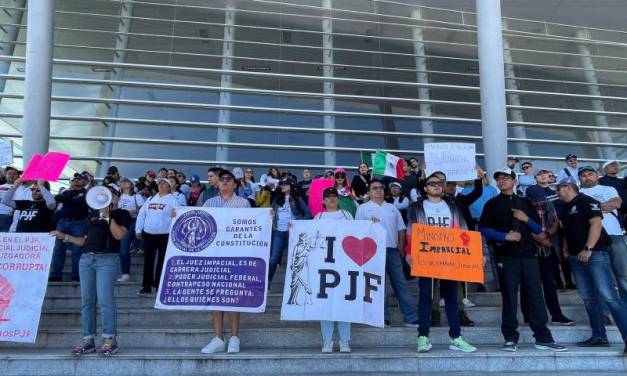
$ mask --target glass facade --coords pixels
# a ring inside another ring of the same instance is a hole
[[[50,149],[72,153],[71,169],[95,171],[101,177],[109,164],[116,164],[125,175],[138,176],[147,170],[166,166],[203,176],[207,165],[252,166],[260,172],[273,164],[294,171],[309,165],[317,171],[336,166],[355,167],[361,155],[381,148],[402,156],[421,156],[424,142],[441,141],[476,142],[478,153],[483,153],[475,13],[421,7],[413,0],[150,0],[146,1],[80,0],[56,0]],[[565,154],[573,152],[593,164],[609,158],[626,161],[627,76],[622,73],[627,65],[627,33],[505,18],[503,28],[508,114],[508,153],[558,169]],[[18,155],[21,146],[27,9],[25,0],[2,0],[0,55],[0,136],[14,140]]]

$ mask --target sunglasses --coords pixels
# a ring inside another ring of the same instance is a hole
[[[341,174],[336,174],[335,177],[336,179],[340,178],[343,179],[345,178],[345,175]]]
[[[521,167],[523,168],[521,169],[525,170],[531,168],[531,166],[530,165],[526,165]]]
[[[443,187],[444,185],[444,183],[440,182],[428,182],[426,185],[430,187]]]
[[[246,173],[251,174],[253,174],[253,171],[251,170],[247,170]]]

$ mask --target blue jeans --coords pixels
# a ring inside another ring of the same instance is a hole
[[[131,263],[130,248],[135,238],[135,225],[137,219],[133,218],[130,225],[126,235],[120,242],[120,248],[119,252],[122,274],[130,274]]]
[[[53,268],[50,275],[52,277],[61,278],[65,262],[66,254],[68,247],[71,251],[72,257],[72,271],[71,275],[73,279],[78,279],[79,275],[79,261],[81,257],[81,247],[72,243],[65,243],[61,240],[57,239],[55,243],[53,254]],[[79,237],[81,238],[85,236],[87,227],[87,220],[71,221],[66,221],[62,219],[57,223],[56,230],[74,237]]]
[[[282,231],[274,230],[272,233],[271,247],[271,251],[269,261],[269,269],[268,284],[270,284],[272,280],[275,273],[276,269],[282,258],[284,250],[288,246],[289,238],[289,231]]]
[[[333,336],[335,323],[337,323],[340,341],[350,341],[351,327],[351,323],[347,322],[321,321],[320,323],[321,327],[321,331],[323,343],[327,343],[333,341]]]
[[[608,252],[598,251],[594,251],[587,263],[583,263],[578,260],[576,256],[571,255],[568,259],[571,266],[574,281],[584,302],[587,313],[589,317],[593,337],[606,338],[606,333],[604,325],[603,307],[602,302],[608,308],[622,336],[623,340],[627,343],[627,306],[619,297],[614,287],[611,273],[610,258]]]
[[[627,304],[627,244],[623,235],[612,235],[611,238],[612,242],[611,247],[609,250],[612,270],[616,279],[619,291],[619,294],[626,306]]]
[[[461,327],[459,314],[458,297],[458,288],[460,284],[458,281],[443,280],[439,280],[441,295],[445,302],[445,309],[449,326],[449,337],[456,338],[461,336]],[[433,299],[433,291],[434,285],[433,278],[419,277],[419,326],[418,330],[419,336],[429,336],[431,324],[431,318]]]
[[[405,323],[415,323],[418,319],[418,313],[414,300],[411,295],[409,287],[402,270],[402,262],[399,250],[396,248],[386,248],[386,272],[395,295],[399,303],[400,310],[403,315]],[[388,307],[388,300],[386,296],[385,300],[384,315],[384,319],[389,321],[391,317]]]
[[[96,336],[96,303],[98,302],[101,316],[102,336],[105,338],[110,338],[117,335],[117,317],[116,306],[114,298],[114,286],[116,282],[119,264],[119,257],[117,253],[100,254],[86,253],[81,256],[79,269],[80,273],[81,305],[83,337]]]
[[[0,232],[9,232],[13,221],[13,215],[3,214],[1,215],[0,216]]]

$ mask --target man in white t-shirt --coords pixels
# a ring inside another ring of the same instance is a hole
[[[580,192],[595,199],[601,203],[601,209],[603,213],[603,227],[610,237],[612,241],[610,252],[612,267],[619,288],[619,292],[622,300],[627,304],[627,245],[625,241],[624,235],[618,215],[618,210],[621,206],[622,201],[618,193],[615,188],[598,184],[599,177],[595,169],[590,166],[585,166],[579,170],[578,174],[582,186]]]
[[[368,195],[370,199],[367,203],[360,205],[357,209],[355,217],[356,220],[371,220],[380,223],[386,231],[386,271],[396,297],[399,303],[399,307],[404,317],[404,325],[410,327],[418,327],[418,313],[416,308],[403,272],[401,255],[404,251],[406,239],[406,227],[400,213],[395,206],[384,201],[384,185],[380,180],[372,179],[368,185]],[[386,326],[390,325],[391,316],[388,309],[388,299],[385,299],[385,322]]]

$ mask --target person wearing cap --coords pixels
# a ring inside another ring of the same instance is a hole
[[[406,241],[406,226],[398,209],[385,201],[385,185],[381,180],[371,179],[368,185],[368,201],[358,207],[355,217],[356,220],[370,220],[381,224],[386,231],[386,273],[398,302],[400,310],[403,316],[404,326],[413,327],[418,327],[418,313],[407,282],[402,270],[403,266],[401,256],[404,252]],[[384,302],[384,320],[386,328],[391,325],[391,314],[389,310],[389,298],[385,297]]]
[[[4,204],[0,204],[0,232],[9,232],[10,229],[13,222],[13,215],[14,209],[10,206]],[[5,196],[8,191],[12,188],[14,183],[19,177],[19,171],[11,166],[5,167],[5,176],[6,182],[7,183],[0,185],[0,201]]]
[[[203,191],[205,190],[205,186],[200,182],[200,178],[197,174],[192,174],[189,179],[190,185],[190,192],[188,202],[188,206],[197,206],[197,204]]]
[[[515,194],[516,173],[510,167],[496,171],[493,175],[500,193],[485,204],[479,223],[479,229],[482,234],[494,248],[502,277],[501,293],[503,302],[501,330],[505,340],[502,351],[516,351],[519,338],[517,314],[517,307],[520,284],[524,285],[522,299],[526,300],[529,314],[529,323],[535,338],[535,348],[543,350],[565,351],[566,347],[556,343],[547,325],[548,319],[543,300],[539,267],[536,257],[536,248],[535,241],[544,237],[538,214],[533,208],[530,201]]]
[[[519,162],[519,159],[515,157],[508,157],[507,160],[507,167],[515,171],[516,166]]]
[[[351,322],[344,322],[324,321],[320,321],[323,344],[321,352],[326,353],[332,353],[334,348],[333,335],[336,322],[340,338],[339,345],[340,352],[345,353],[351,352],[350,346]],[[318,213],[313,220],[329,220],[336,221],[353,220],[353,216],[347,211],[339,208],[339,191],[334,187],[328,187],[323,192],[323,204],[324,210]],[[293,278],[296,278],[297,274],[293,274]]]
[[[240,350],[240,340],[238,336],[239,332],[240,316],[240,312],[228,312],[231,329],[231,335],[228,342],[228,349],[224,334],[224,311],[212,311],[212,320],[215,333],[215,337],[206,346],[201,349],[201,353],[206,354],[211,354],[219,352],[238,353]],[[250,204],[248,200],[238,196],[235,192],[237,187],[235,175],[230,171],[225,169],[220,171],[218,176],[219,188],[219,194],[206,202],[202,207],[225,208],[230,208],[234,209],[243,208],[250,208]]]
[[[207,187],[201,194],[195,206],[203,206],[210,199],[215,197],[219,195],[219,174],[224,170],[220,167],[215,166],[209,168],[207,173],[208,183]]]
[[[426,179],[425,186],[426,195],[422,196],[410,209],[408,213],[409,226],[415,223],[438,227],[443,227],[468,229],[463,215],[453,200],[443,194],[444,182],[438,174],[432,174]],[[444,298],[449,327],[449,334],[451,342],[448,349],[469,353],[478,350],[461,337],[461,327],[458,302],[458,295],[459,281],[439,280],[441,296]],[[434,284],[434,279],[425,277],[419,277],[419,321],[417,347],[417,352],[427,352],[431,350],[432,346],[429,335],[431,325]],[[411,254],[406,247],[406,260],[411,267],[412,261]]]
[[[114,294],[114,288],[119,267],[119,257],[120,241],[127,235],[131,221],[131,217],[128,211],[117,208],[120,194],[118,185],[111,184],[107,187],[111,191],[112,199],[108,206],[98,210],[90,210],[85,233],[81,236],[76,236],[59,231],[54,231],[49,234],[58,240],[81,248],[80,263],[80,282],[82,326],[82,340],[71,352],[75,356],[96,352],[95,340],[97,325],[97,305],[100,312],[103,342],[99,352],[102,356],[110,356],[118,352],[117,335],[117,315]]]
[[[136,238],[143,240],[144,262],[142,288],[138,293],[139,296],[152,296],[152,288],[158,289],[162,270],[164,262],[170,229],[171,219],[175,209],[181,205],[172,193],[172,184],[170,180],[162,178],[157,181],[158,185],[158,193],[148,199],[141,207],[137,216],[135,228]]]
[[[118,280],[118,282],[126,282],[130,280],[130,275],[131,261],[130,252],[131,246],[135,238],[135,231],[136,219],[141,208],[145,202],[145,199],[142,195],[135,192],[133,181],[127,177],[120,177],[119,181],[120,185],[120,197],[118,201],[117,208],[127,211],[131,217],[131,221],[129,226],[129,230],[125,236],[120,242],[120,261],[122,274]]]
[[[578,173],[577,158],[576,154],[567,154],[565,160],[566,166],[560,170],[556,178],[558,182],[568,177],[573,177],[578,184],[580,184]]]
[[[80,238],[84,237],[87,229],[87,219],[89,212],[89,208],[85,200],[87,191],[85,187],[88,181],[88,176],[75,173],[70,183],[70,188],[55,196],[56,204],[62,204],[58,213],[59,219],[56,226],[56,230],[69,235]],[[60,240],[56,240],[53,254],[52,269],[50,274],[49,281],[61,281],[63,269],[65,264],[66,253],[68,248],[71,250],[72,260],[72,271],[71,275],[72,281],[79,281],[79,263],[81,255],[81,247],[75,243],[68,243]]]
[[[564,233],[565,243],[563,249],[564,256],[568,258],[579,293],[584,302],[592,331],[592,336],[576,345],[584,347],[609,347],[605,327],[604,309],[608,309],[611,314],[626,345],[624,352],[627,356],[627,305],[619,296],[615,289],[611,271],[611,264],[609,251],[612,241],[603,226],[604,216],[602,203],[579,191],[576,180],[571,177],[566,177],[559,182],[558,189],[558,195],[565,204],[561,222]],[[582,176],[583,180],[588,180],[587,176]]]
[[[595,169],[591,166],[584,166],[579,171],[579,177],[581,184],[580,193],[588,196],[600,202],[602,214],[602,224],[603,228],[610,238],[611,242],[609,249],[608,248],[613,272],[616,279],[620,295],[627,306],[627,244],[624,237],[624,231],[619,216],[618,211],[621,207],[622,201],[617,191],[613,187],[605,186],[599,184],[599,177]]]
[[[17,210],[20,212],[16,228],[16,232],[21,233],[48,232],[52,230],[52,218],[57,204],[54,198],[50,192],[50,184],[46,181],[40,180],[35,184],[30,187],[32,194],[32,200],[21,200],[14,197],[17,188],[22,185],[22,179],[18,178],[2,198],[2,204]]]
[[[119,179],[120,175],[117,167],[115,166],[110,166],[107,171],[107,176],[113,179],[114,182],[117,182]]]
[[[398,209],[402,216],[405,223],[407,223],[407,211],[410,205],[409,199],[403,194],[402,189],[401,183],[397,182],[394,182],[389,185],[390,192],[390,196],[385,200],[394,205]]]
[[[526,161],[521,164],[521,168],[523,172],[521,175],[518,175],[518,188],[524,196],[528,187],[533,185],[536,183],[533,169],[533,165],[530,161]]]
[[[289,236],[289,226],[291,221],[296,220],[311,219],[312,217],[310,210],[296,189],[294,189],[295,183],[290,179],[284,179],[279,182],[279,190],[271,205],[272,211],[274,215],[273,220],[273,226],[269,264],[268,285],[271,283],[277,267],[281,261],[283,256],[284,250],[288,246]]]

